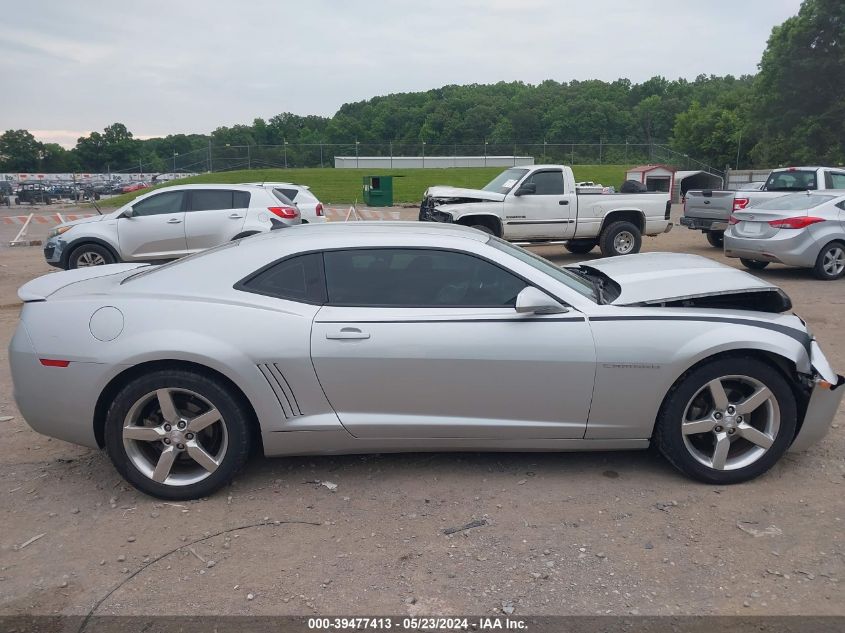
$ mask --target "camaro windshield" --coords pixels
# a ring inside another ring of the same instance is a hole
[[[599,301],[594,284],[588,280],[553,264],[547,260],[529,251],[492,235],[488,243],[495,248],[511,255],[540,271],[595,302]]]
[[[486,185],[483,188],[484,191],[494,192],[503,194],[507,194],[528,171],[528,169],[522,169],[514,168],[507,170],[500,174]]]

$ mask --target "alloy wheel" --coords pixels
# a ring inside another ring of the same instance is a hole
[[[147,394],[136,401],[127,413],[122,430],[123,445],[127,456],[135,467],[148,478],[159,483],[175,486],[183,486],[197,483],[204,480],[217,470],[225,457],[228,444],[228,432],[222,416],[216,407],[204,397],[190,390],[175,388],[161,388]]]
[[[822,266],[826,274],[832,277],[840,275],[845,269],[845,249],[840,246],[833,246],[825,252],[822,263]]]
[[[681,428],[684,444],[693,458],[703,465],[720,471],[741,469],[758,461],[776,441],[780,427],[780,409],[774,393],[765,385],[755,378],[739,375],[729,375],[711,380],[695,393],[685,407]]]
[[[104,265],[106,264],[105,258],[98,253],[91,251],[86,251],[79,256],[76,263],[76,267],[86,267]]]

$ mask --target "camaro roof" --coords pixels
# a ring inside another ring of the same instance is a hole
[[[287,227],[258,236],[250,239],[281,239],[299,237],[326,236],[358,234],[424,235],[432,235],[470,239],[481,242],[486,242],[490,237],[481,231],[460,225],[436,223],[423,223],[398,221],[394,222],[380,221],[360,221],[356,222],[336,222],[317,224],[304,224]]]

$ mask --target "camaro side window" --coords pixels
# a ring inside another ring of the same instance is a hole
[[[322,274],[321,257],[320,253],[310,253],[286,259],[264,270],[236,287],[241,290],[288,300],[318,304],[325,303],[325,285]]]
[[[329,303],[335,305],[417,307],[501,307],[514,306],[518,293],[527,285],[521,279],[491,263],[467,254],[430,249],[356,249],[324,252],[325,272]]]
[[[183,201],[185,193],[180,190],[175,192],[166,192],[155,195],[145,199],[132,205],[133,215],[138,216],[145,216],[176,213],[183,211]]]

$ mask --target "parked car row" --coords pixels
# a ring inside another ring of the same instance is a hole
[[[687,191],[681,224],[695,230],[703,231],[711,245],[723,249],[726,256],[740,259],[744,266],[753,270],[761,270],[773,262],[810,269],[818,279],[835,280],[845,276],[845,169],[821,167],[791,167],[773,170],[760,190],[734,191]]]

